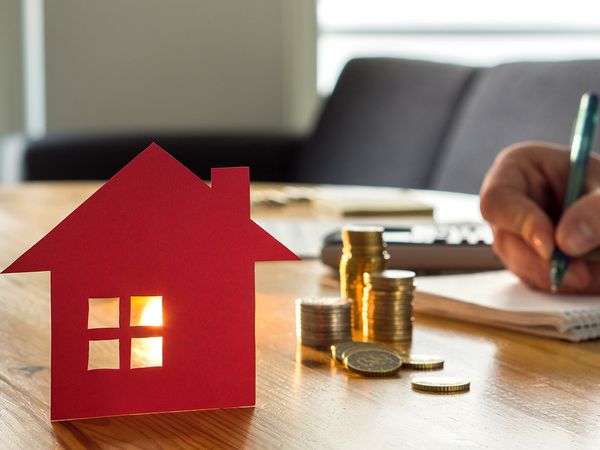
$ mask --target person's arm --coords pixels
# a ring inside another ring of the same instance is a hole
[[[481,210],[484,217],[491,224],[494,235],[494,250],[508,268],[528,284],[539,289],[550,290],[550,260],[555,243],[573,259],[561,287],[561,292],[600,293],[600,264],[583,261],[581,257],[600,244],[600,158],[594,154],[590,159],[586,184],[586,194],[565,211],[556,225],[556,220],[559,216],[569,172],[569,157],[567,149],[561,146],[539,142],[525,142],[511,146],[500,153],[484,179],[481,191]]]

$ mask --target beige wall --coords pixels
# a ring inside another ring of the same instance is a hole
[[[23,123],[23,116],[22,102],[23,98],[21,76],[21,29],[20,0],[0,0],[0,136],[9,133],[21,131]]]
[[[288,26],[298,12],[282,3],[297,0],[105,0],[99,1],[63,0],[45,0],[47,128],[49,132],[75,131],[207,129],[212,130],[279,130],[295,128],[310,119],[312,103],[298,93],[298,86],[311,86],[314,69],[314,53],[301,55],[296,64],[303,73],[289,74],[289,52],[299,45],[296,35],[314,47],[314,36]],[[304,12],[304,20],[311,20],[311,13]],[[314,7],[307,1],[308,11],[314,11]],[[306,93],[309,98],[316,97],[315,93]]]

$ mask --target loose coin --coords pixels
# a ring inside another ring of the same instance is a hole
[[[332,357],[335,357],[338,361],[343,362],[342,353],[347,349],[351,347],[357,343],[353,341],[343,341],[345,342],[341,342],[331,345],[330,349],[332,353]]]
[[[422,370],[429,370],[442,369],[444,366],[444,359],[436,356],[432,356],[416,354],[403,359],[403,368]]]
[[[349,355],[350,353],[366,349],[381,349],[391,351],[398,353],[395,349],[390,349],[381,344],[371,342],[353,341],[347,341],[345,342],[341,342],[331,345],[332,357],[335,357],[339,362],[343,363],[345,357]]]
[[[376,343],[368,342],[354,342],[355,345],[349,347],[343,350],[340,361],[343,362],[345,358],[349,356],[352,353],[359,351],[370,349],[378,350],[378,349],[390,351],[393,351],[380,344]]]
[[[425,376],[422,375],[418,376],[413,376],[411,379],[413,389],[431,392],[443,393],[467,391],[470,389],[470,381],[464,378],[444,376]]]
[[[344,363],[348,369],[363,376],[372,377],[380,377],[391,376],[397,373],[401,367],[402,363],[401,358],[394,351],[383,349],[364,349],[366,350],[356,351],[349,354],[344,359]]]

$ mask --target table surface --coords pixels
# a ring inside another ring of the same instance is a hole
[[[401,371],[398,377],[383,379],[366,379],[351,374],[326,354],[296,345],[293,300],[299,296],[336,293],[319,281],[328,271],[315,259],[298,262],[260,263],[256,267],[257,405],[253,408],[118,417],[50,423],[49,418],[49,273],[0,275],[0,448],[204,448],[208,447],[293,448],[512,448],[600,448],[600,341],[572,344],[426,316],[416,316],[412,352],[443,355],[447,364],[442,373],[470,378],[471,391],[453,395],[433,395],[410,390],[410,371]],[[41,237],[99,186],[93,183],[42,183],[0,189],[0,263],[3,267]]]

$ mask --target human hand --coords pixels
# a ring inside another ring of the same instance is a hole
[[[500,153],[486,175],[481,190],[481,211],[484,218],[491,224],[494,236],[494,250],[507,267],[523,281],[534,288],[550,291],[550,262],[555,243],[565,253],[573,258],[559,290],[560,292],[596,294],[600,293],[600,263],[583,260],[584,255],[600,245],[600,158],[592,154],[589,162],[584,195],[560,216],[569,173],[569,153],[565,147],[541,142],[524,142],[509,147]]]

